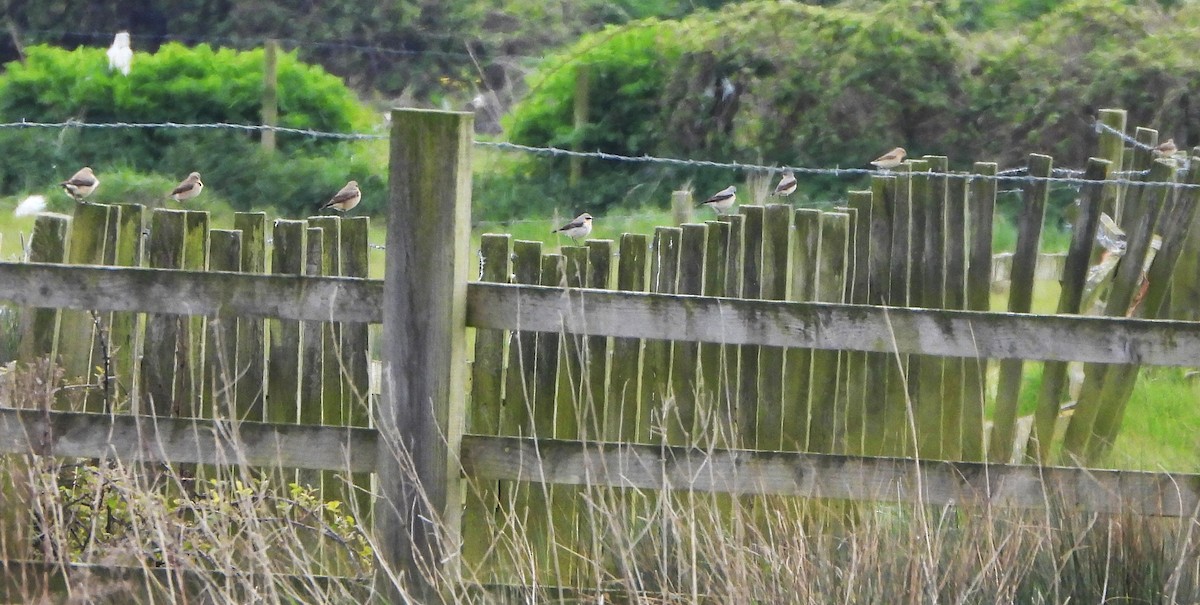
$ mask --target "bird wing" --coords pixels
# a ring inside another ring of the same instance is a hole
[[[323,207],[330,207],[337,204],[347,202],[360,194],[359,190],[355,189],[342,189],[329,200]]]
[[[727,189],[721,191],[701,203],[705,204],[723,201],[733,197],[734,192]]]
[[[783,191],[797,184],[797,180],[793,177],[789,178],[783,178],[778,185],[775,190],[776,193]]]
[[[195,182],[189,180],[185,180],[173,189],[170,195],[175,195],[188,192],[195,188]]]
[[[85,172],[81,171],[78,172],[69,179],[59,184],[64,185],[70,185],[80,187],[84,187],[94,185],[96,181],[95,177]]]
[[[559,228],[555,232],[565,231],[581,227],[585,225],[585,220],[576,219]]]

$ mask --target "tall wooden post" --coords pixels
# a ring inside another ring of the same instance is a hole
[[[423,570],[436,572],[447,552],[457,549],[462,493],[457,457],[463,428],[465,388],[465,302],[470,263],[470,147],[472,143],[473,115],[468,113],[407,109],[393,111],[389,174],[390,185],[383,315],[383,396],[375,414],[380,436],[378,476],[383,501],[376,507],[379,566],[377,586],[388,602],[434,602],[438,589],[436,580],[423,575]]]
[[[270,39],[265,42],[264,49],[264,63],[262,109],[262,125],[271,127],[276,126],[278,115],[277,90],[278,84],[277,70],[278,40]],[[261,137],[261,143],[263,150],[269,153],[274,152],[276,147],[275,130],[262,130]]]

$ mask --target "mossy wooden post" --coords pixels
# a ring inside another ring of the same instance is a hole
[[[1170,291],[1170,309],[1166,316],[1172,319],[1195,321],[1200,318],[1200,214],[1191,223],[1182,254],[1177,263],[1175,273],[1171,279],[1172,287]],[[1192,157],[1193,165],[1200,161]]]
[[[729,447],[738,447],[738,434],[737,415],[740,409],[739,402],[741,394],[741,347],[737,345],[722,345],[722,357],[721,374],[722,380],[721,391],[724,396],[724,418],[728,418],[728,424],[722,428]],[[718,220],[728,222],[730,226],[727,249],[725,256],[726,263],[725,276],[725,296],[736,298],[742,297],[744,277],[744,258],[746,251],[745,215],[740,214],[719,215]]]
[[[585,361],[586,337],[572,334],[563,334],[561,340],[556,395],[556,435],[570,435],[562,438],[577,439],[582,438],[580,427],[580,419],[586,416],[584,410],[586,400],[585,381],[581,376],[585,369]],[[586,287],[588,268],[588,249],[584,246],[565,246],[560,249],[564,260],[563,286],[573,289]]]
[[[61,391],[78,393],[81,387],[86,411],[103,412],[104,399],[101,387],[101,376],[96,375],[95,368],[103,363],[98,357],[94,357],[95,343],[99,336],[97,328],[97,317],[102,328],[107,331],[108,313],[92,313],[88,311],[62,310],[60,320],[58,350],[58,360],[63,369],[64,383],[77,388]],[[77,265],[81,264],[100,265],[105,263],[115,245],[115,234],[118,209],[112,206],[82,202],[77,202],[75,207],[66,259],[67,264]]]
[[[238,337],[238,318],[230,316],[209,318],[208,327],[205,366],[206,375],[203,400],[207,405],[201,411],[201,417],[230,418],[240,418],[236,407],[234,394],[237,386],[236,361]],[[210,271],[241,272],[241,231],[213,229],[209,234],[211,255],[209,261]]]
[[[910,305],[911,273],[911,260],[913,249],[913,203],[912,170],[922,170],[922,164],[909,162],[894,169],[896,177],[895,193],[891,201],[891,248],[888,254],[889,268],[889,282],[890,306],[906,306]]]
[[[846,411],[846,419],[844,453],[861,454],[866,450],[866,386],[867,378],[866,369],[867,353],[849,352],[844,355],[845,377],[839,377],[839,382],[845,385],[845,403],[838,406]],[[852,284],[848,286],[849,302],[859,304],[867,304],[870,298],[870,275],[868,262],[872,253],[873,245],[871,237],[872,191],[852,191],[848,193],[848,207],[854,211],[853,239],[854,245]]]
[[[758,384],[760,346],[754,345],[740,345],[739,349],[738,380],[736,414],[738,437],[737,443],[739,447],[756,448],[758,441],[758,409],[761,403]],[[745,299],[757,299],[761,297],[762,285],[762,263],[763,235],[765,223],[765,207],[756,205],[744,205],[739,208],[744,217],[743,242],[742,286],[739,297]]]
[[[28,262],[45,263],[61,263],[65,260],[71,216],[59,214],[43,213],[36,217],[29,246]],[[58,325],[59,310],[52,308],[28,309],[22,316],[22,339],[19,347],[21,361],[30,362],[45,356],[53,356]]]
[[[1125,110],[1117,109],[1100,109],[1098,117],[1099,122],[1118,132],[1113,132],[1103,129],[1099,131],[1098,158],[1110,161],[1109,168],[1109,175],[1122,169],[1124,159],[1125,145],[1122,135],[1126,129],[1127,114]],[[1121,186],[1116,184],[1106,184],[1104,190],[1101,212],[1106,213],[1115,220],[1120,216],[1117,212],[1122,191]]]
[[[142,401],[139,413],[148,415],[171,416],[180,414],[176,396],[176,351],[181,329],[181,318],[175,315],[157,314],[147,314],[142,361],[140,390]],[[151,214],[150,233],[146,246],[147,262],[151,268],[178,269],[182,267],[186,211],[156,209]]]
[[[695,207],[693,196],[691,191],[683,190],[672,192],[671,203],[672,215],[674,223],[681,226],[692,221]]]
[[[236,417],[243,420],[260,421],[264,419],[264,408],[265,392],[264,387],[266,339],[264,319],[243,317],[238,319],[237,363],[234,373],[237,381],[235,399]],[[247,273],[264,273],[266,257],[265,241],[266,217],[264,212],[234,213],[234,228],[241,232],[241,271]]]
[[[965,309],[966,238],[967,234],[965,211],[967,200],[967,176],[960,175],[951,178],[948,184],[948,200],[945,213],[946,224],[945,255],[945,287],[944,308],[958,310]],[[965,366],[969,363],[967,359],[960,357],[943,359],[943,374],[942,395],[944,400],[941,431],[942,435],[941,454],[944,459],[959,461],[965,448],[964,419],[964,380]]]
[[[469,433],[485,435],[500,435],[503,400],[505,346],[508,335],[504,330],[476,329],[475,334],[475,347],[471,382],[472,388],[465,429]],[[490,532],[502,522],[496,515],[501,504],[497,481],[474,480],[466,491],[467,498],[463,515],[463,557],[467,566],[481,566],[484,581],[499,581],[499,576],[494,576],[496,561],[484,561],[493,547]],[[485,234],[480,239],[481,271],[480,282],[508,283],[512,265],[510,254],[511,236],[504,234]]]
[[[868,353],[866,357],[866,378],[863,421],[864,427],[863,435],[864,453],[871,455],[896,454],[903,450],[907,423],[902,394],[898,388],[901,383],[897,380],[897,356],[890,353]],[[888,257],[891,249],[892,223],[892,206],[895,198],[896,176],[872,176],[869,233],[871,240],[871,254],[867,262],[868,284],[868,303],[872,305],[891,305],[889,272],[891,266]],[[902,364],[904,356],[899,356]]]
[[[1187,229],[1195,221],[1200,193],[1195,187],[1200,184],[1200,165],[1193,163],[1189,168],[1186,182],[1194,187],[1178,191],[1177,199],[1157,222],[1161,230],[1161,246],[1145,276],[1147,287],[1139,307],[1139,315],[1147,319],[1160,319],[1166,315],[1166,301],[1171,284],[1170,279],[1186,244]],[[1140,366],[1135,364],[1113,366],[1107,374],[1100,408],[1108,413],[1098,415],[1085,455],[1089,462],[1101,461],[1106,457],[1116,440],[1123,422],[1126,408],[1133,392]],[[1168,197],[1171,193],[1164,187],[1162,192],[1151,192],[1155,196],[1152,204],[1159,204],[1158,196]]]
[[[992,236],[997,188],[997,180],[990,178],[996,175],[998,168],[994,162],[976,162],[971,172],[984,177],[971,180],[968,184],[967,216],[969,245],[967,263],[965,309],[977,311],[990,311],[992,263]],[[963,441],[962,459],[970,461],[983,461],[985,453],[983,444],[984,422],[984,412],[987,392],[986,381],[987,360],[983,358],[968,358],[964,366]]]
[[[697,435],[715,435],[718,442],[727,444],[732,421],[730,399],[725,390],[729,384],[726,377],[730,367],[736,370],[736,357],[731,366],[726,358],[727,345],[704,343],[699,346],[699,389],[697,395],[696,422],[693,427]],[[727,257],[730,252],[730,223],[718,221],[710,221],[705,224],[707,232],[704,260],[703,295],[708,296],[726,296],[726,285]]]
[[[506,384],[502,417],[502,434],[514,436],[529,436],[533,434],[533,409],[536,384],[535,379],[537,332],[512,331],[510,335],[507,368],[505,376]],[[539,284],[541,277],[541,241],[516,240],[513,245],[513,282],[520,284]]]
[[[343,390],[344,363],[343,365],[344,352],[341,347],[341,338],[342,326],[341,322],[319,322],[318,327],[322,341],[321,376],[322,424],[334,426],[343,426],[347,425],[348,410],[346,405],[347,395]],[[322,229],[323,246],[320,267],[322,275],[337,276],[342,275],[341,240],[341,230],[342,218],[334,216],[309,217],[308,226]],[[330,308],[331,317],[337,314],[336,308]]]
[[[1152,149],[1158,145],[1159,135],[1157,130],[1141,127],[1135,127],[1134,139],[1144,146],[1133,146],[1128,153],[1130,166],[1129,170],[1133,172],[1142,172],[1148,170],[1155,160],[1155,153]],[[1113,214],[1112,218],[1117,221],[1117,224],[1123,227],[1131,222],[1130,219],[1134,211],[1127,203],[1119,206],[1119,216]],[[1129,191],[1126,187],[1126,196]]]
[[[531,512],[525,519],[522,530],[533,549],[538,578],[547,581],[551,578],[564,577],[560,574],[569,567],[570,552],[561,550],[561,544],[571,544],[573,536],[573,516],[562,505],[567,501],[562,496],[568,488],[544,484],[522,483],[518,485],[517,506]],[[536,333],[533,382],[532,419],[532,435],[539,438],[556,438],[557,380],[562,334],[557,332]],[[546,254],[541,256],[537,283],[546,286],[561,287],[565,280],[565,260],[561,254]]]
[[[603,436],[604,411],[607,407],[607,378],[609,363],[609,338],[601,336],[592,336],[585,339],[584,360],[585,399],[579,421],[582,427],[582,438],[586,440],[597,440]],[[587,242],[588,252],[588,271],[586,279],[586,287],[601,289],[611,289],[612,272],[611,268],[613,240],[592,240]]]
[[[760,298],[767,300],[782,300],[786,299],[791,256],[791,240],[792,206],[783,204],[771,204],[766,207],[762,231]],[[758,382],[757,386],[759,404],[757,412],[757,445],[758,449],[780,450],[783,444],[784,398],[783,384],[785,361],[785,349],[781,347],[761,347],[759,353]]]
[[[841,379],[848,354],[835,351],[821,350],[812,352],[811,377],[810,420],[808,424],[806,450],[821,453],[832,453],[844,448],[844,442],[847,431],[846,385]],[[815,280],[813,284],[813,300],[823,302],[844,302],[849,262],[849,235],[851,231],[850,216],[843,213],[820,213],[819,224],[812,227],[819,229],[819,246],[816,252]]]
[[[380,434],[378,477],[384,505],[375,508],[378,541],[375,548],[380,567],[388,566],[417,602],[432,602],[439,599],[439,587],[421,572],[457,562],[459,557],[447,555],[459,547],[461,488],[457,459],[463,426],[466,357],[465,300],[470,267],[471,148],[473,135],[472,114],[439,111],[395,110],[390,150],[387,258],[385,265],[383,332],[384,393],[375,414]],[[390,603],[407,600],[389,578],[393,576],[383,569],[376,573],[376,588]],[[398,449],[411,457],[411,471],[406,471],[395,453]],[[429,519],[440,519],[441,527],[433,527]]]
[[[809,451],[811,402],[810,397],[811,370],[813,354],[812,349],[787,349],[784,370],[782,426],[782,449],[788,451]],[[787,299],[791,301],[804,302],[814,301],[817,280],[820,238],[820,212],[813,209],[797,209],[794,214],[795,243],[791,248],[790,262],[791,286]]]
[[[1175,169],[1172,162],[1155,161],[1142,185],[1132,186],[1126,199],[1130,205],[1129,223],[1123,226],[1127,236],[1127,247],[1115,271],[1105,309],[1105,316],[1125,317],[1142,279],[1144,263],[1158,219],[1170,189],[1150,184],[1174,181]],[[1075,410],[1064,434],[1063,453],[1066,462],[1082,464],[1095,461],[1088,456],[1104,449],[1102,445],[1089,443],[1096,439],[1104,439],[1095,430],[1096,426],[1114,427],[1119,425],[1118,413],[1123,413],[1122,392],[1125,388],[1123,379],[1136,377],[1136,371],[1130,376],[1123,376],[1119,365],[1090,363],[1084,366],[1084,380]]]
[[[370,427],[371,419],[370,396],[369,324],[354,322],[342,322],[340,335],[341,343],[339,360],[342,372],[343,400],[342,408],[345,414],[345,424],[358,427]],[[340,246],[341,275],[346,277],[369,278],[369,217],[358,217],[342,218],[340,222]],[[373,500],[370,473],[353,473],[350,478],[356,488],[357,511],[356,518],[361,521],[370,519]]]
[[[203,354],[204,331],[207,320],[204,316],[190,316],[182,320],[182,331],[176,358],[177,385],[177,399],[181,392],[187,400],[183,403],[185,415],[196,418],[203,406],[202,397],[204,379]],[[208,266],[208,249],[209,215],[206,211],[187,211],[185,215],[185,227],[182,269],[194,271],[206,271]]]
[[[534,366],[533,435],[542,438],[552,438],[555,434],[555,416],[556,410],[558,365],[562,333],[543,332],[537,334]],[[541,256],[538,284],[545,286],[561,287],[565,281],[565,260],[561,254],[546,254]]]
[[[638,381],[641,358],[642,340],[635,338],[613,338],[612,366],[608,391],[608,401],[605,411],[605,428],[604,441],[633,441],[637,434],[638,410]],[[645,292],[649,241],[646,235],[626,233],[621,236],[617,275],[617,290]]]
[[[668,402],[674,403],[674,398],[670,397],[671,342],[659,340],[647,340],[644,345],[637,441],[644,443],[665,441],[667,427],[673,422],[668,417],[674,417],[674,409],[669,410],[664,406]],[[676,291],[679,267],[682,230],[676,227],[658,227],[655,231],[649,285],[649,291],[673,295]]]
[[[700,391],[699,364],[700,345],[694,342],[678,341],[671,344],[671,390],[675,403],[673,413],[666,417],[666,440],[669,445],[696,445],[694,430],[698,395]],[[686,223],[681,226],[682,231],[679,258],[678,278],[676,291],[680,294],[693,295],[703,294],[708,228],[705,224]]]
[[[1029,313],[1031,309],[1036,266],[1048,192],[1048,181],[1026,182],[1022,188],[1023,208],[1017,219],[1018,235],[1012,262],[1008,311],[1012,313]],[[999,463],[1008,463],[1012,458],[1015,431],[1023,369],[1023,361],[1019,359],[1001,360],[992,430],[989,442],[989,460]],[[1052,157],[1031,153],[1028,160],[1028,175],[1035,177],[1049,177],[1052,173]]]
[[[1057,314],[1079,314],[1082,298],[1103,200],[1103,185],[1084,185],[1081,192],[1079,209],[1072,228],[1072,236],[1062,272],[1061,288],[1057,310]],[[1048,463],[1061,401],[1067,386],[1068,362],[1056,361],[1047,361],[1044,365],[1034,422],[1027,447],[1027,457],[1033,462]],[[1084,176],[1087,180],[1102,181],[1109,172],[1109,161],[1090,157]]]
[[[324,401],[325,390],[323,385],[324,369],[324,339],[322,333],[323,322],[309,320],[300,323],[300,354],[298,408],[298,422],[303,425],[318,426],[323,424]],[[310,224],[305,229],[304,275],[314,277],[325,275],[330,271],[326,254],[325,229]],[[317,487],[324,500],[340,500],[340,494],[335,496],[325,491],[322,485],[322,472],[302,470],[298,473],[300,484]]]
[[[265,405],[265,421],[277,423],[296,423],[298,419],[298,399],[300,384],[300,322],[293,320],[270,319],[269,324],[269,350],[267,370],[267,385]],[[304,221],[290,220],[277,220],[273,226],[272,274],[301,275],[305,272],[306,226]]]
[[[138,324],[138,314],[127,312],[113,313],[109,330],[109,339],[115,379],[112,386],[116,402],[137,399],[136,387],[138,383],[136,372],[140,342]],[[137,204],[119,204],[116,244],[112,261],[115,266],[141,267],[143,258],[143,231],[144,207]]]

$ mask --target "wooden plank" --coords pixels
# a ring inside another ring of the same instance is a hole
[[[736,373],[736,348],[718,344],[701,344],[699,349],[700,367],[700,390],[697,397],[697,418],[695,428],[697,435],[711,435],[719,443],[729,444],[732,436],[733,416],[732,402],[734,397],[730,379],[731,374]],[[709,235],[706,242],[703,292],[705,296],[726,296],[728,257],[733,253],[731,235],[731,222],[709,221],[705,223]]]
[[[824,350],[812,352],[811,373],[810,418],[807,429],[805,450],[830,453],[845,446],[847,431],[847,398],[845,392],[848,385],[843,381],[848,355],[835,351]],[[845,295],[849,267],[853,261],[847,256],[850,249],[849,238],[853,228],[848,213],[822,213],[819,218],[819,245],[816,262],[816,276],[813,285],[813,301],[841,302]]]
[[[104,399],[99,395],[100,377],[95,375],[94,369],[101,360],[96,357],[98,329],[107,330],[107,314],[100,310],[63,311],[60,318],[59,339],[57,347],[57,361],[62,366],[64,384],[73,388],[60,392],[60,405],[66,402],[65,394],[82,392],[85,407],[91,411],[103,411]],[[76,202],[66,259],[68,265],[104,265],[115,248],[116,221],[119,210],[112,206],[82,202]]]
[[[607,379],[610,363],[608,338],[603,336],[593,336],[586,339],[584,366],[588,369],[586,377],[586,397],[584,411],[579,420],[584,428],[586,438],[599,439],[603,433],[603,412],[607,407]],[[604,290],[611,287],[612,274],[611,265],[613,245],[613,240],[591,240],[587,242],[588,252],[588,273],[586,283],[588,287]]]
[[[36,217],[31,237],[28,261],[34,263],[60,263],[64,261],[68,242],[67,238],[71,217],[59,214],[43,213]],[[55,345],[60,311],[56,308],[43,308],[32,309],[22,315],[22,339],[19,347],[21,361],[28,362],[52,354]],[[11,283],[11,280],[0,280],[0,284]]]
[[[741,447],[756,448],[758,441],[757,419],[759,407],[761,403],[758,385],[760,347],[756,345],[741,345],[738,352],[737,399],[735,410],[737,444]],[[740,299],[760,299],[762,288],[762,256],[765,221],[765,207],[756,205],[742,205],[739,210],[744,218],[743,233],[743,260]]]
[[[917,461],[906,458],[873,458],[820,454],[725,450],[702,450],[691,448],[468,436],[463,439],[462,465],[468,476],[577,485],[605,485],[624,488],[684,490],[739,494],[758,494],[871,501],[909,502],[936,507],[970,505],[1183,517],[1191,516],[1200,502],[1200,476],[1177,473],[1156,473],[963,462]]]
[[[782,426],[782,449],[790,451],[808,451],[810,439],[811,415],[810,389],[812,380],[812,369],[813,351],[806,349],[787,349],[784,370]],[[794,214],[795,243],[792,247],[790,261],[791,285],[788,300],[800,302],[816,300],[820,238],[820,212],[812,209],[797,209]],[[832,371],[836,381],[836,365]]]
[[[786,357],[785,349],[777,347],[762,347],[759,352],[757,386],[759,404],[757,418],[757,445],[758,449],[780,450],[783,445],[784,402],[783,383]],[[760,297],[766,300],[783,300],[787,298],[787,286],[790,272],[791,250],[792,206],[784,204],[771,204],[766,207],[763,226],[761,266],[762,279]]]
[[[1018,218],[1018,237],[1013,258],[1008,307],[1010,313],[1029,313],[1031,308],[1037,258],[1048,193],[1048,181],[1035,181],[1024,184],[1022,196],[1024,206]],[[1009,359],[1001,362],[989,450],[989,459],[994,462],[1007,462],[1012,458],[1013,441],[1023,370],[1022,359]],[[1051,175],[1052,157],[1031,153],[1028,163],[1028,175],[1038,177],[1047,177]]]
[[[340,360],[344,393],[343,407],[347,426],[371,427],[372,399],[370,384],[370,333],[368,323],[360,321],[343,321],[341,325],[341,339]],[[365,216],[342,217],[340,224],[340,256],[342,276],[365,279],[370,275],[368,242],[370,219]],[[350,480],[355,486],[358,519],[366,523],[373,522],[374,493],[370,474],[366,473],[351,474]]]
[[[664,341],[646,341],[643,348],[643,363],[641,375],[638,431],[637,442],[665,441],[668,423],[667,414],[671,412],[665,405],[669,402],[673,407],[673,398],[670,393],[671,343]],[[666,294],[676,293],[679,269],[682,229],[674,227],[657,227],[655,232],[651,254],[651,268],[649,282],[649,291]]]
[[[581,438],[580,418],[584,417],[586,397],[585,381],[583,377],[586,366],[586,337],[575,335],[562,335],[560,348],[555,407],[556,411],[555,434],[569,438]],[[584,246],[563,246],[561,250],[564,261],[564,286],[568,288],[581,288],[586,286],[588,271],[588,248]]]
[[[165,309],[157,309],[145,302],[163,302],[155,288],[137,288],[131,280],[114,288],[99,288],[100,292],[83,290],[83,300],[90,298],[113,303],[118,298],[127,298],[138,305],[127,310],[144,310],[152,313],[147,315],[141,372],[141,405],[133,412],[162,416],[174,416],[182,413],[176,398],[176,380],[175,363],[181,323],[177,312],[189,304],[183,300],[177,300]],[[155,209],[151,216],[149,237],[146,246],[148,264],[155,269],[179,269],[182,265],[183,246],[186,211]],[[69,277],[57,267],[44,267],[45,271],[36,271],[37,267],[30,265],[28,274],[22,277],[49,289],[55,272],[63,285],[71,288],[62,293],[78,294],[79,286],[92,282],[93,286],[102,279],[100,275],[85,275],[77,270]],[[110,269],[110,275],[131,276],[148,270],[132,269]],[[0,284],[7,284],[16,280],[0,278]],[[57,304],[64,304],[61,295],[55,298]],[[14,267],[2,267],[6,272]],[[168,309],[173,309],[174,313],[168,315]]]
[[[450,453],[459,451],[462,430],[466,364],[464,318],[465,292],[473,259],[469,259],[470,237],[472,114],[408,109],[393,111],[389,174],[389,204],[384,309],[384,391],[375,420],[382,435],[379,479],[381,496],[392,505],[376,507],[376,555],[381,559],[375,585],[385,601],[433,601],[440,589],[428,582],[422,570],[443,566],[444,553],[455,552],[460,524],[462,486],[456,460]],[[413,489],[413,478],[394,453],[398,450],[411,456],[411,466],[422,489]],[[402,595],[390,572],[400,573],[409,592]],[[427,521],[434,518],[442,520],[437,526]]]
[[[1126,131],[1127,112],[1122,109],[1101,109],[1098,113],[1098,121],[1118,131],[1112,132],[1105,130],[1099,131],[1098,150],[1098,157],[1109,162],[1109,177],[1113,172],[1123,169],[1125,143],[1121,135]],[[1118,217],[1118,201],[1122,192],[1121,186],[1116,184],[1105,184],[1101,212],[1113,217]],[[1093,265],[1096,259],[1092,259]]]
[[[204,375],[203,364],[203,347],[206,318],[202,316],[191,316],[181,319],[180,339],[177,345],[176,364],[176,371],[178,383],[176,394],[177,399],[181,394],[187,399],[181,402],[185,414],[193,416],[197,415],[202,407],[201,396]],[[185,228],[183,247],[182,269],[196,271],[206,271],[208,267],[208,246],[209,214],[204,211],[187,211],[184,218]]]
[[[1103,200],[1103,185],[1085,185],[1081,192],[1077,215],[1072,228],[1072,236],[1062,274],[1060,295],[1057,310],[1059,314],[1080,314],[1084,289]],[[1068,363],[1060,361],[1049,361],[1044,365],[1037,407],[1027,449],[1027,459],[1036,462],[1048,462],[1055,429],[1060,413],[1060,405],[1067,388]],[[1109,171],[1109,161],[1090,157],[1084,178],[1090,180],[1104,180]]]
[[[502,435],[531,435],[533,430],[533,414],[535,379],[537,333],[511,328],[505,377],[506,382],[502,420]],[[540,282],[541,268],[541,241],[518,240],[513,243],[513,282],[519,284],[536,284]]]
[[[299,354],[298,420],[300,424],[313,425],[323,425],[324,400],[325,390],[323,386],[324,370],[324,339],[322,333],[322,322],[306,321],[300,323]],[[331,269],[325,251],[325,228],[306,226],[305,231],[304,274],[308,276],[319,276],[328,273]],[[319,488],[319,479],[316,484]]]
[[[316,278],[294,275],[257,275],[130,268],[71,266],[49,264],[0,262],[0,298],[20,305],[115,311],[137,311],[175,316],[186,315],[266,317],[293,320],[327,320],[331,318],[372,323],[381,322],[382,281],[353,278]]]
[[[867,380],[866,368],[867,356],[860,351],[844,356],[845,363],[839,365],[839,384],[845,386],[838,389],[838,408],[846,410],[846,419],[843,452],[861,452],[865,449]],[[871,235],[872,191],[849,191],[848,196],[848,205],[854,216],[853,234],[848,236],[854,241],[851,281],[847,288],[846,302],[867,304],[870,296],[870,280],[869,261],[873,250]]]
[[[112,315],[109,331],[110,350],[113,362],[115,401],[128,401],[137,399],[136,387],[138,383],[137,370],[141,343],[138,314],[117,312]],[[117,235],[113,261],[115,266],[141,266],[143,259],[143,237],[144,207],[137,204],[120,204],[117,219]]]
[[[265,418],[268,422],[285,423],[297,422],[298,418],[300,379],[300,324],[296,320],[274,319],[268,322],[269,345],[267,371],[267,387],[265,405]],[[305,267],[305,244],[306,226],[304,221],[288,220],[276,220],[273,227],[272,273],[279,275],[303,275]]]
[[[945,255],[945,290],[944,309],[965,309],[966,240],[968,236],[965,213],[967,201],[967,177],[950,179],[948,190],[949,196],[945,214],[946,224]],[[964,443],[967,438],[964,429],[964,422],[966,417],[964,395],[965,367],[968,361],[964,358],[953,358],[944,360],[942,392],[944,400],[941,430],[942,434],[941,453],[944,459],[960,460],[965,447]]]
[[[206,370],[205,391],[202,400],[209,406],[201,409],[200,418],[243,419],[236,406],[235,395],[240,377],[236,374],[238,334],[238,320],[234,316],[209,320],[208,327],[205,366]],[[241,231],[213,229],[210,233],[211,254],[210,268],[215,271],[239,272],[241,268]]]
[[[249,420],[263,420],[265,395],[265,358],[266,346],[265,321],[257,317],[238,317],[238,333],[236,374],[239,378],[236,393],[236,406],[238,417]],[[265,213],[234,213],[234,227],[241,232],[241,272],[253,274],[265,273],[266,250],[265,245]]]
[[[700,345],[693,341],[672,342],[671,363],[671,389],[675,403],[672,414],[667,417],[666,442],[672,445],[683,445],[694,442],[699,435],[694,431],[699,394],[702,388],[699,371]],[[708,225],[684,222],[681,226],[681,237],[677,292],[682,294],[703,295],[708,241]]]
[[[178,464],[196,463],[218,465],[242,464],[250,466],[369,472],[376,469],[378,433],[373,429],[269,424],[220,420],[11,409],[0,407],[0,454],[31,454],[69,458],[114,458],[128,462],[170,462]]]
[[[343,326],[341,322],[331,322],[327,321],[314,324],[320,333],[322,355],[320,361],[322,372],[321,379],[322,424],[331,425],[346,425],[349,419],[350,408],[349,389],[344,383],[344,378],[347,369],[343,362],[346,353],[341,348]],[[337,276],[342,274],[341,241],[341,217],[328,216],[326,217],[309,217],[308,226],[322,229],[323,244],[321,254],[320,275]]]
[[[638,382],[641,359],[642,341],[635,336],[613,339],[612,356],[607,405],[604,411],[604,439],[609,441],[632,440],[637,435],[638,409]],[[649,240],[645,235],[626,233],[621,236],[617,274],[617,289],[626,292],[645,292]],[[592,323],[596,319],[589,316],[576,316],[570,321]]]
[[[968,183],[968,208],[967,213],[969,246],[967,264],[965,309],[978,311],[990,311],[991,282],[993,257],[992,243],[997,185],[997,181],[990,178],[977,178]],[[964,365],[963,451],[962,459],[969,461],[984,461],[984,412],[987,402],[987,359],[969,359]],[[994,177],[998,169],[996,163],[978,162],[973,165],[973,173]]]
[[[504,379],[504,356],[507,333],[503,330],[477,329],[475,335],[475,351],[472,366],[472,385],[470,413],[467,418],[466,430],[475,434],[499,435]],[[504,234],[484,234],[481,239],[481,265],[480,282],[507,283],[512,265],[510,256],[511,236]]]
[[[1130,151],[1131,159],[1129,170],[1133,172],[1140,172],[1148,170],[1155,161],[1155,154],[1153,150],[1159,143],[1159,134],[1157,130],[1141,127],[1135,127],[1134,138],[1143,146],[1133,146]],[[1112,215],[1118,225],[1123,227],[1132,223],[1135,212],[1131,204],[1121,204],[1118,209],[1118,214]],[[1125,193],[1128,197],[1128,187]]]
[[[905,361],[890,354],[868,354],[865,359],[864,400],[862,418],[861,452],[874,455],[886,453],[897,454],[902,450],[908,424],[903,403],[897,401],[903,399],[902,384],[897,377],[896,365]],[[890,176],[872,176],[869,235],[871,239],[871,252],[867,262],[868,284],[868,303],[874,305],[892,305],[889,276],[890,264],[888,257],[891,248],[892,216],[897,178]]]
[[[538,436],[554,436],[556,410],[558,365],[560,353],[560,333],[541,333],[536,335],[534,371],[534,395],[532,412],[533,430],[531,434]],[[565,260],[561,254],[545,254],[541,256],[538,283],[545,286],[563,287],[565,283]]]

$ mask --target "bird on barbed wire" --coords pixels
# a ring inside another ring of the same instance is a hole
[[[585,238],[591,233],[593,225],[593,218],[590,214],[585,212],[566,224],[556,229],[552,230],[552,233],[561,233],[569,237],[576,243]]]
[[[93,172],[91,168],[85,166],[68,179],[60,183],[60,185],[68,195],[77,201],[80,201],[92,193],[99,186],[100,182]]]
[[[192,172],[171,191],[169,197],[178,202],[183,202],[196,197],[202,192],[204,186],[199,172]]]
[[[351,180],[331,198],[320,206],[320,210],[331,209],[343,212],[349,211],[358,205],[361,200],[361,193],[357,181]]]
[[[788,196],[795,192],[797,188],[797,181],[792,170],[785,170],[780,181],[774,191],[774,196],[784,197]]]
[[[871,165],[881,169],[889,169],[894,168],[902,164],[907,154],[906,150],[901,147],[897,147],[892,150],[870,162]]]
[[[698,206],[708,206],[714,210],[717,214],[724,214],[730,210],[736,201],[736,186],[731,185],[698,204]]]

